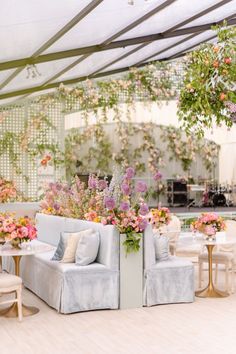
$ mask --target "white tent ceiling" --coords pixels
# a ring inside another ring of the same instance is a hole
[[[88,77],[96,77],[105,76],[127,70],[129,66],[142,65],[148,61],[171,59],[182,55],[202,42],[214,40],[215,33],[210,30],[212,24],[228,19],[230,24],[236,24],[236,0],[190,0],[134,0],[134,5],[130,5],[127,0],[20,0],[8,0],[1,3],[0,20],[0,104],[12,102],[17,98],[36,92],[45,92],[58,86],[60,82],[67,84],[73,84]],[[29,77],[27,66],[35,64],[38,72],[35,78]]]

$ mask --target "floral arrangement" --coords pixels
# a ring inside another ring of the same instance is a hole
[[[110,224],[115,225],[121,233],[126,234],[126,239],[123,244],[125,246],[127,254],[131,252],[138,252],[140,248],[140,241],[142,232],[144,231],[148,223],[145,217],[149,211],[148,205],[144,201],[143,196],[147,191],[147,186],[145,182],[142,181],[132,182],[135,175],[135,171],[132,167],[128,167],[125,174],[118,179],[116,175],[113,178],[109,187],[105,192],[105,197],[104,202],[106,210],[105,212],[105,216],[101,218],[101,222],[105,225]]]
[[[229,102],[235,105],[236,101],[235,83],[236,79],[235,42],[236,28],[232,26],[227,28],[225,22],[223,27],[214,27],[213,29],[218,31],[218,41],[217,45],[211,43],[203,44],[199,49],[192,52],[186,57],[186,72],[183,86],[181,90],[179,101],[178,114],[183,123],[183,126],[187,132],[195,131],[200,136],[204,136],[204,128],[211,128],[215,122],[219,127],[223,122],[230,128],[233,123],[231,106]]]
[[[169,208],[165,207],[160,207],[156,209],[151,209],[150,221],[153,227],[154,228],[158,229],[165,225],[167,225],[169,224],[171,220],[171,216]]]
[[[17,196],[17,190],[15,186],[14,182],[7,180],[1,177],[0,178],[0,203],[5,203],[14,200]]]
[[[41,211],[46,214],[62,216],[74,218],[85,219],[92,221],[99,221],[98,216],[102,214],[104,207],[103,201],[104,197],[104,190],[107,186],[107,181],[104,179],[100,179],[94,175],[89,175],[88,188],[86,188],[84,183],[80,181],[78,177],[75,178],[71,185],[65,182],[66,183],[57,182],[47,184],[44,197],[40,205],[42,210]]]
[[[194,232],[198,231],[208,236],[213,236],[217,233],[215,232],[223,231],[226,229],[226,225],[223,218],[219,216],[215,213],[203,213],[199,216],[197,220],[192,222],[191,224],[191,228]]]
[[[132,167],[128,167],[122,177],[118,173],[114,175],[109,186],[106,179],[100,179],[95,175],[90,175],[88,181],[88,188],[77,177],[70,187],[67,183],[50,183],[47,188],[43,199],[41,203],[42,212],[48,214],[84,219],[95,222],[100,222],[105,225],[110,224],[115,225],[121,233],[125,233],[127,237],[124,243],[127,253],[139,251],[141,235],[148,223],[144,217],[149,211],[148,207],[144,200],[144,196],[147,191],[147,186],[145,182],[141,181],[134,183],[133,179],[135,175],[135,171]]]
[[[37,230],[34,225],[33,221],[30,218],[26,217],[14,218],[14,214],[4,213],[0,213],[0,239],[4,240],[5,241],[10,241],[13,246],[17,246],[19,244],[23,242],[31,241],[37,237]]]

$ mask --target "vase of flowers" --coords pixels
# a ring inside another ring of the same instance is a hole
[[[161,228],[169,224],[171,220],[171,216],[170,211],[167,207],[159,207],[155,209],[153,208],[150,213],[149,216],[150,223],[151,223],[153,228],[158,230],[161,234]]]
[[[27,217],[15,218],[13,214],[4,213],[0,213],[0,238],[5,241],[10,243],[14,248],[20,248],[21,243],[30,241],[36,238],[37,236],[37,231],[34,225],[34,223],[31,219]]]
[[[205,235],[207,241],[215,241],[216,239],[216,233],[219,232],[224,231],[226,228],[225,222],[224,222],[223,218],[219,216],[215,213],[202,213],[198,218],[197,220],[191,223],[191,228],[193,232],[197,232],[197,231]]]

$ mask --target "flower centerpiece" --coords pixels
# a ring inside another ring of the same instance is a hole
[[[170,211],[167,207],[159,207],[155,209],[151,209],[150,221],[154,229],[159,229],[165,225],[167,225],[169,224],[171,220],[171,216]]]
[[[0,213],[0,239],[7,242],[7,241],[10,242],[13,247],[18,248],[21,243],[30,241],[36,238],[37,236],[37,230],[35,226],[34,227],[34,223],[30,218],[26,217],[14,218],[14,214],[6,213]]]
[[[17,196],[17,190],[13,182],[5,179],[2,177],[0,177],[0,203],[5,203],[15,199]]]
[[[217,232],[223,231],[226,229],[226,225],[222,217],[219,216],[215,213],[203,213],[199,216],[197,220],[192,222],[191,224],[191,228],[194,232],[198,231],[206,235],[206,240],[211,241],[215,240],[216,231]]]
[[[119,179],[114,176],[108,189],[107,188],[104,200],[106,211],[105,209],[105,214],[101,219],[101,221],[104,225],[111,224],[116,226],[121,234],[125,234],[126,238],[123,244],[126,250],[126,254],[133,252],[138,252],[140,248],[140,242],[142,235],[142,233],[145,229],[148,223],[145,217],[149,211],[148,205],[144,202],[143,196],[147,190],[147,186],[145,182],[141,181],[134,183],[133,178],[135,175],[135,171],[132,167],[126,168],[126,173]]]

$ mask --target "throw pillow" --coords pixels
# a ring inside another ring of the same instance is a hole
[[[163,261],[168,260],[169,256],[169,241],[168,237],[163,235],[155,234],[154,237],[155,253],[157,262],[158,261]]]
[[[78,232],[68,234],[67,242],[64,254],[62,259],[61,260],[62,263],[74,263],[75,261],[75,257],[78,243],[80,239],[83,235],[89,235],[93,233],[93,231],[92,229],[89,229]]]
[[[69,235],[61,231],[60,235],[60,239],[58,244],[57,247],[57,248],[51,260],[60,261],[63,257],[65,251],[66,245],[66,240],[68,236]]]
[[[84,266],[89,264],[95,261],[98,252],[99,246],[99,233],[94,231],[93,233],[89,234],[83,234],[80,238],[77,247],[75,259],[76,264],[79,265]]]

